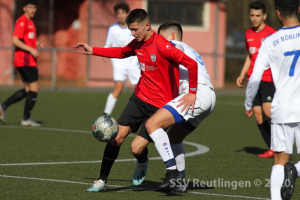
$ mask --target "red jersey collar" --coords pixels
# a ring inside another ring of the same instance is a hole
[[[143,45],[146,46],[150,45],[152,42],[154,38],[157,33],[153,31],[153,33],[150,38],[146,41],[145,41]]]

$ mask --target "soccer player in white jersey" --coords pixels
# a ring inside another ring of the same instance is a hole
[[[181,192],[186,192],[187,188],[180,184],[180,187],[174,187],[175,186],[172,182],[180,171],[183,178],[185,177],[185,157],[184,159],[185,150],[182,140],[197,127],[214,109],[216,99],[213,85],[211,84],[209,75],[207,72],[203,61],[199,54],[192,48],[182,41],[182,29],[180,23],[173,21],[162,24],[158,29],[158,33],[164,37],[191,58],[197,62],[198,66],[198,84],[196,96],[196,101],[194,107],[188,108],[182,106],[183,96],[189,92],[189,83],[188,72],[184,67],[180,65],[179,96],[165,105],[165,106],[157,111],[152,117],[147,120],[146,125],[147,131],[155,145],[159,153],[166,165],[167,171],[166,177],[163,183],[159,186],[160,190],[165,191],[171,189],[171,188]],[[145,177],[147,166],[139,166],[137,161],[137,165],[133,179],[133,183],[137,185],[141,184]],[[144,148],[149,144],[149,140],[135,140],[132,142],[131,146],[133,154],[141,154]],[[168,134],[163,130],[169,126],[173,125],[169,130]],[[171,149],[166,150],[165,147],[171,144]]]
[[[295,180],[300,174],[300,162],[294,164],[290,162],[290,158],[293,151],[294,142],[296,141],[297,153],[300,153],[300,103],[299,99],[300,95],[300,63],[299,59],[300,53],[300,24],[298,20],[299,5],[298,0],[274,0],[277,17],[283,26],[279,31],[266,38],[262,43],[254,68],[253,73],[249,81],[246,92],[245,107],[245,114],[250,117],[252,113],[253,100],[257,92],[263,72],[270,66],[276,90],[271,106],[271,114],[272,118],[271,131],[271,149],[275,151],[274,160],[274,165],[271,172],[270,183],[271,200],[290,199],[294,190]]]
[[[104,114],[111,115],[117,101],[117,100],[123,89],[127,75],[131,84],[136,85],[140,77],[140,68],[138,60],[136,56],[132,56],[127,58],[121,59],[112,58],[111,61],[113,66],[113,70],[114,88],[113,92],[109,94],[105,105]],[[114,10],[118,19],[118,22],[109,27],[106,42],[104,48],[113,47],[124,47],[135,38],[131,34],[130,30],[128,28],[126,23],[126,19],[129,13],[129,7],[127,3],[122,2],[114,5]]]

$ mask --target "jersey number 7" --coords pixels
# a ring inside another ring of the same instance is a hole
[[[295,67],[297,62],[300,55],[300,50],[296,50],[294,51],[285,52],[284,55],[285,56],[293,56],[294,54],[294,60],[293,58],[292,64],[290,69],[289,74],[290,77],[294,76]]]

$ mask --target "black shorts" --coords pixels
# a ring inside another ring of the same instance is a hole
[[[130,126],[131,129],[135,134],[139,129],[138,135],[144,138],[149,141],[152,141],[146,130],[145,125],[146,122],[159,108],[145,102],[139,98],[134,94],[130,97],[129,101],[123,111],[118,120],[118,124],[122,125],[123,126]],[[140,126],[141,128],[139,131]]]
[[[253,104],[253,106],[262,106],[263,103],[272,102],[274,95],[275,91],[275,87],[273,82],[269,82],[261,81],[257,94],[254,99]]]
[[[21,77],[23,82],[27,82],[31,83],[37,81],[38,79],[38,69],[37,67],[33,67],[25,66],[23,67],[16,67],[16,68],[18,71]]]

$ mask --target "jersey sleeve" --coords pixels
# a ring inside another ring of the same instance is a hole
[[[245,103],[244,105],[246,110],[251,110],[251,109],[253,106],[253,101],[257,93],[260,82],[263,75],[264,71],[268,69],[270,65],[266,42],[263,42],[259,51],[253,70],[253,72],[250,78],[247,86],[246,93]]]
[[[196,61],[195,61],[186,55],[185,53],[178,49],[174,46],[170,44],[169,46],[168,44],[163,47],[162,50],[162,55],[164,55],[167,59],[176,63],[180,63],[181,64],[188,69],[189,79],[189,93],[191,93],[196,94],[197,90],[197,89],[198,69]]]
[[[15,25],[13,35],[14,37],[18,37],[20,39],[24,39],[25,25],[25,23],[23,22],[21,22],[18,20]]]
[[[130,56],[134,56],[135,54],[134,48],[135,46],[135,40],[134,40],[127,45],[128,46],[122,47],[115,47],[105,48],[93,47],[93,55],[101,56],[109,58],[125,58]]]
[[[112,47],[112,33],[111,28],[109,28],[107,34],[106,41],[104,47],[105,48]]]
[[[198,71],[198,69],[197,62],[192,59],[186,55],[185,54],[180,62],[180,63],[188,69],[189,79],[189,93],[191,93],[196,94],[197,90]]]

